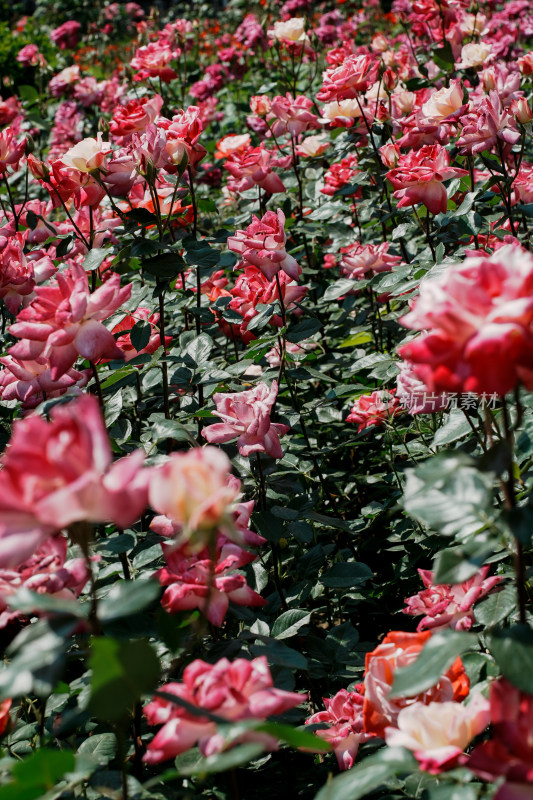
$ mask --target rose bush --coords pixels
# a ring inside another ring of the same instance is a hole
[[[136,3],[0,2],[2,97],[0,101],[0,623],[0,798],[163,800],[293,797],[303,800],[446,800],[521,800],[533,796],[531,571],[533,503],[532,131],[533,11],[526,1],[340,0],[264,0],[245,9],[243,3],[159,3],[155,11]]]

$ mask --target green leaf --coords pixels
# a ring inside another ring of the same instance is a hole
[[[292,637],[297,633],[300,628],[308,624],[311,618],[311,613],[301,609],[290,609],[279,616],[275,621],[272,627],[272,636],[278,640]]]
[[[328,287],[325,292],[322,299],[325,301],[331,301],[337,299],[353,290],[355,285],[355,281],[348,279],[339,279]]]
[[[73,235],[69,235],[62,238],[58,245],[56,249],[56,257],[60,258],[66,255],[69,247],[73,239]]]
[[[463,546],[451,547],[439,552],[434,560],[433,569],[433,579],[435,584],[458,584],[467,580],[476,574],[486,561],[488,557],[492,555],[494,548],[490,541],[478,543],[474,540]]]
[[[29,229],[33,230],[37,227],[39,220],[38,216],[31,210],[28,210],[26,216],[26,223]]]
[[[322,325],[319,319],[313,318],[307,318],[289,331],[286,336],[287,340],[293,343],[296,343],[305,339],[311,336],[321,329]]]
[[[476,643],[476,638],[473,634],[452,630],[437,631],[428,640],[420,653],[412,664],[397,671],[389,697],[408,696],[414,696],[435,685],[459,655],[472,647]]]
[[[185,266],[182,257],[175,252],[159,254],[143,261],[143,270],[147,273],[156,277],[162,280],[170,280],[178,277],[184,270]]]
[[[329,588],[342,589],[346,589],[363,584],[373,577],[373,572],[367,565],[359,562],[340,562],[335,564],[327,571],[321,575],[320,582],[325,586]]]
[[[452,410],[446,423],[436,431],[432,443],[432,447],[440,446],[454,442],[472,432],[470,425],[464,415],[459,409]]]
[[[434,50],[432,57],[433,61],[443,70],[447,72],[454,69],[454,58],[450,43],[446,42],[444,46]]]
[[[137,352],[138,352],[148,345],[152,332],[152,325],[146,320],[139,320],[135,324],[130,333],[130,339],[131,343]]]
[[[17,92],[21,99],[27,103],[32,104],[36,102],[39,98],[39,94],[35,86],[28,85],[21,85],[17,87]]]
[[[94,715],[101,720],[116,722],[124,718],[127,712],[140,698],[142,694],[154,689],[160,673],[160,664],[154,649],[146,640],[119,641],[106,636],[92,639],[89,665],[92,672],[89,707]]]
[[[182,356],[186,365],[192,367],[198,367],[206,363],[213,347],[213,341],[208,334],[203,333],[191,340],[193,341],[188,342],[182,352]],[[190,359],[191,363],[186,359]]]
[[[102,733],[91,735],[81,743],[77,751],[78,755],[89,756],[100,766],[105,766],[114,758],[117,751],[117,740],[115,734],[111,733]]]
[[[275,305],[273,304],[266,304],[258,303],[255,307],[255,309],[258,313],[251,319],[247,326],[247,330],[254,330],[269,321],[274,313]],[[227,310],[231,312],[231,309]],[[242,317],[240,317],[240,318],[242,322]],[[224,316],[225,320],[226,316]]]
[[[533,630],[526,624],[518,624],[508,628],[497,631],[489,638],[489,649],[505,677],[513,684],[522,691],[533,694],[533,672],[531,668],[533,661]]]
[[[181,767],[176,763],[176,768],[181,776],[186,776],[201,775],[221,772],[244,765],[255,759],[264,752],[264,746],[258,743],[244,743],[224,752],[201,759],[194,765],[189,767]]]
[[[349,337],[344,340],[337,346],[340,348],[356,347],[356,346],[367,343],[372,341],[372,335],[370,332],[362,331]]]
[[[176,441],[187,441],[196,444],[187,430],[182,424],[177,421],[163,418],[153,421],[153,417],[150,418],[152,440],[155,444],[164,439],[173,439]]]
[[[86,618],[88,614],[88,609],[87,605],[83,606],[75,600],[47,594],[41,594],[22,587],[12,596],[8,598],[8,607],[30,615],[36,612],[43,612],[68,615],[78,618]]]
[[[516,588],[511,585],[506,585],[502,589],[491,594],[476,605],[474,611],[477,621],[486,627],[494,625],[500,622],[512,613],[517,604],[517,599]]]
[[[193,247],[190,243],[184,257],[186,262],[189,266],[198,266],[207,268],[215,266],[218,264],[220,257],[220,252],[216,249],[195,243]]]
[[[321,739],[309,731],[301,728],[295,728],[281,723],[273,722],[266,722],[253,729],[273,736],[295,748],[305,748],[313,751],[326,752],[331,751],[331,745],[323,739]]]
[[[109,250],[104,248],[95,248],[90,250],[84,259],[83,264],[85,271],[93,271],[99,268],[106,257],[111,254]]]
[[[119,581],[114,584],[108,594],[99,604],[98,613],[99,619],[103,622],[108,622],[135,614],[147,607],[160,595],[161,588],[158,582],[152,579],[141,579],[134,581]]]
[[[261,645],[257,644],[250,646],[250,651],[253,656],[266,656],[269,664],[271,664],[296,670],[305,670],[307,667],[307,660],[300,652],[275,639],[269,639],[269,637],[256,637],[265,643]]]
[[[395,776],[418,770],[418,764],[411,752],[403,748],[387,747],[364,759],[365,760],[348,771],[336,776],[321,788],[313,800],[359,800],[366,797],[381,786],[395,786]]]
[[[47,748],[41,748],[14,766],[12,772],[12,781],[0,788],[0,800],[36,800],[42,797],[44,793],[55,788],[64,775],[75,768],[75,756],[70,750],[54,750]]]
[[[414,232],[416,226],[412,223],[401,223],[400,225],[396,226],[392,234],[392,240],[396,241]]]
[[[212,198],[200,198],[197,203],[199,210],[208,213],[217,212],[218,210],[216,204]]]
[[[492,477],[490,473],[482,473],[474,466],[474,462],[462,453],[455,453],[437,456],[422,463],[415,468],[406,471],[407,478],[405,488],[403,502],[405,510],[419,521],[446,536],[451,536],[460,532],[463,536],[486,526],[491,509]]]
[[[75,619],[62,617],[54,619],[44,619],[32,624],[21,631],[9,646],[8,653],[15,656],[0,672],[0,697],[4,698],[28,695],[33,693],[41,697],[46,697],[51,694],[62,671],[69,639],[78,623]]]

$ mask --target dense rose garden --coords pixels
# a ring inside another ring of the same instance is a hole
[[[531,800],[533,796],[533,635],[531,605],[533,510],[533,141],[533,9],[528,0],[323,0],[204,3],[4,2],[0,2],[0,301],[2,314],[0,520],[0,800],[297,799]]]

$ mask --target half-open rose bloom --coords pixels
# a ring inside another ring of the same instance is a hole
[[[58,275],[49,285],[35,287],[36,298],[18,314],[17,321],[9,329],[11,334],[21,340],[10,348],[9,352],[14,358],[26,361],[43,357],[49,359],[52,379],[57,380],[71,368],[79,356],[94,362],[101,358],[123,358],[123,351],[116,345],[114,337],[102,322],[114,313],[130,296],[132,285],[121,288],[119,274],[111,274],[104,284],[93,293],[89,291],[88,276],[82,265],[75,263]]]
[[[418,572],[426,588],[417,594],[406,599],[406,607],[402,612],[415,616],[424,615],[417,627],[417,631],[428,630],[435,630],[450,627],[457,630],[469,630],[474,622],[473,605],[488,594],[503,580],[497,576],[488,577],[490,566],[484,566],[476,575],[464,582],[456,585],[433,585],[433,572],[419,568]]]
[[[141,469],[145,453],[139,450],[113,463],[111,450],[102,415],[96,397],[85,395],[65,405],[56,405],[50,412],[50,421],[34,415],[15,421],[11,440],[1,460],[0,481],[0,567],[15,567],[28,559],[49,536],[77,522],[113,522],[124,529],[137,519],[146,506],[148,471]]]
[[[290,46],[304,46],[308,44],[309,39],[305,31],[306,21],[304,17],[293,17],[287,20],[275,22],[273,27],[267,31],[269,38],[276,40],[285,45]]]
[[[126,144],[130,141],[133,134],[143,132],[149,124],[154,123],[161,110],[163,103],[163,98],[158,94],[151,97],[146,96],[128,101],[125,105],[117,105],[113,110],[113,117],[109,124],[109,129],[111,134],[118,143],[122,145]]]
[[[4,368],[0,370],[0,396],[3,401],[16,400],[21,401],[23,409],[33,409],[45,399],[49,399],[61,396],[70,389],[76,387],[78,391],[86,386],[91,376],[91,370],[78,371],[72,368],[67,371],[56,380],[52,379],[49,361],[42,357],[27,361],[16,359],[9,355],[0,358],[0,362]]]
[[[89,577],[87,565],[85,558],[78,558],[67,560],[67,540],[65,536],[57,535],[47,539],[31,557],[14,568],[8,569],[0,569],[0,628],[4,627],[14,620],[24,615],[16,610],[9,610],[9,598],[23,587],[39,594],[47,594],[66,599],[73,599],[79,596]]]
[[[243,574],[236,572],[239,568],[256,559],[255,555],[219,534],[213,547],[194,553],[186,546],[177,549],[164,542],[162,546],[166,561],[166,567],[158,571],[155,576],[166,588],[161,601],[163,608],[172,613],[198,608],[213,625],[221,626],[227,613],[230,601],[238,605],[254,607],[265,606],[267,601],[249,587]]]
[[[320,189],[320,192],[329,196],[333,196],[340,189],[349,184],[352,180],[359,172],[357,165],[357,156],[352,154],[343,159],[339,162],[333,163],[330,167],[324,174],[324,187]],[[353,193],[347,196],[354,197],[361,196],[361,189],[355,186]]]
[[[497,91],[489,91],[489,97],[484,96],[472,109],[470,113],[464,114],[461,120],[462,126],[461,135],[456,143],[462,153],[475,154],[494,149],[506,159],[510,153],[512,146],[520,140],[520,133],[517,129],[515,118],[508,108],[504,106]]]
[[[398,201],[398,208],[415,205],[422,202],[432,214],[445,213],[447,209],[447,193],[442,181],[452,178],[469,174],[467,170],[450,166],[450,154],[445,148],[438,144],[424,146],[417,150],[413,150],[406,154],[401,155],[395,167],[385,175],[395,189],[393,195]]]
[[[52,162],[49,181],[49,185],[45,184],[55,205],[61,201],[65,203],[73,196],[76,208],[87,206],[95,207],[99,205],[105,195],[105,191],[92,174],[106,169],[106,157],[110,154],[112,149],[110,143],[102,141],[100,132],[97,138],[85,138],[58,158]]]
[[[402,747],[412,750],[422,769],[433,774],[438,774],[455,766],[460,762],[464,751],[473,738],[482,732],[490,723],[490,703],[479,693],[475,693],[467,705],[455,702],[432,702],[428,704],[417,702],[401,710],[398,715],[395,727],[386,727],[385,738],[388,745]]]
[[[351,127],[356,119],[363,117],[363,111],[355,98],[350,98],[338,101],[333,101],[324,105],[320,122],[325,125],[329,124],[332,128],[339,127]]]
[[[9,166],[15,171],[18,169],[19,163],[25,151],[26,145],[26,139],[22,139],[17,141],[13,127],[8,127],[0,132],[0,174],[6,173]]]
[[[246,152],[249,148],[251,144],[251,139],[249,134],[229,134],[220,139],[217,143],[217,149],[215,153],[215,159],[227,158],[236,152],[241,153]]]
[[[352,55],[347,57],[340,66],[335,66],[323,72],[323,84],[317,95],[318,100],[326,102],[337,101],[345,99],[355,98],[375,82],[378,70],[378,62],[373,56],[366,55]]]
[[[138,48],[130,62],[131,66],[137,72],[134,76],[134,81],[140,81],[151,77],[160,79],[162,82],[167,83],[177,77],[176,72],[169,66],[170,62],[178,57],[180,53],[179,47],[173,51],[170,47],[162,42],[150,42],[148,45]]]
[[[215,393],[213,397],[216,405],[216,415],[222,418],[223,422],[210,425],[202,430],[202,435],[211,443],[225,443],[237,438],[237,445],[241,455],[248,456],[254,453],[264,452],[274,458],[281,458],[283,454],[279,438],[289,431],[289,427],[283,424],[270,422],[271,411],[277,396],[278,383],[274,380],[269,388],[266,383],[260,383],[253,389],[235,393]]]
[[[4,301],[8,309],[12,314],[16,314],[23,302],[28,302],[34,290],[36,284],[44,281],[53,275],[56,269],[52,260],[47,256],[34,260],[29,259],[23,250],[30,234],[26,231],[7,237],[0,235],[0,296]]]
[[[225,658],[212,665],[198,659],[188,665],[183,672],[183,682],[166,684],[160,690],[182,699],[199,710],[203,709],[229,722],[237,722],[243,720],[264,720],[270,716],[280,714],[300,704],[306,699],[306,695],[274,688],[266,657],[261,656],[249,661],[240,657],[232,662]],[[153,764],[172,758],[196,745],[204,756],[209,756],[235,745],[245,742],[260,742],[266,750],[277,750],[278,743],[275,737],[261,732],[247,731],[229,744],[217,730],[217,724],[204,717],[190,713],[184,708],[168,700],[156,697],[143,709],[149,725],[163,725],[149,745],[143,761]]]
[[[504,395],[521,383],[533,390],[533,256],[520,246],[504,245],[492,255],[468,257],[463,263],[450,265],[442,275],[421,283],[419,296],[413,301],[410,312],[399,321],[407,327],[424,333],[398,349],[399,355],[411,363],[413,371],[432,392],[471,392]]]
[[[335,753],[340,770],[347,770],[353,766],[360,744],[365,742],[374,737],[374,733],[365,733],[363,723],[363,710],[364,696],[359,692],[363,685],[359,684],[351,691],[342,688],[332,699],[323,698],[327,710],[316,713],[306,720],[306,724],[329,723],[329,728],[316,730],[314,734],[331,744]]]
[[[489,699],[492,737],[478,745],[473,751],[469,759],[464,762],[475,774],[488,781],[493,781],[503,776],[506,780],[499,788],[494,796],[494,800],[528,800],[532,797],[533,771],[533,695],[520,691],[503,677],[491,683]]]
[[[379,273],[387,271],[391,271],[394,266],[402,262],[402,257],[394,255],[388,252],[390,246],[388,242],[384,242],[380,244],[363,244],[358,241],[346,247],[341,248],[342,258],[340,264],[342,274],[355,280],[361,280],[369,273]]]
[[[460,80],[456,79],[451,81],[449,85],[433,92],[427,101],[422,105],[421,110],[422,115],[428,120],[441,122],[444,120],[456,119],[467,108],[467,104],[463,104],[463,86]]]
[[[354,423],[358,424],[358,433],[372,426],[378,426],[389,420],[394,416],[402,411],[399,401],[395,396],[396,389],[388,391],[384,390],[376,390],[370,395],[362,395],[357,398],[346,420],[348,422]]]
[[[301,268],[297,261],[286,251],[285,215],[282,210],[278,208],[277,212],[267,211],[261,219],[253,215],[252,222],[245,230],[237,230],[234,236],[228,238],[227,243],[229,249],[239,254],[244,262],[252,265],[261,270],[268,280],[272,280],[277,272],[282,270],[291,277],[296,280],[301,272]]]
[[[320,155],[331,146],[331,143],[322,138],[321,136],[311,135],[302,140],[296,147],[295,151],[298,156],[306,158],[316,157]]]
[[[81,29],[81,24],[75,20],[69,20],[53,30],[50,35],[51,40],[61,49],[73,49],[77,46]]]
[[[418,702],[426,705],[432,702],[460,702],[469,694],[469,681],[460,658],[457,658],[445,674],[441,676],[435,685],[424,692],[410,697],[389,697],[396,670],[411,664],[417,657],[432,634],[428,631],[421,633],[408,633],[400,631],[394,631],[389,633],[374,650],[366,654],[364,684],[364,731],[383,737],[386,728],[390,726],[397,727],[398,716],[402,709]]]
[[[275,166],[281,166],[282,159],[273,152],[263,147],[250,147],[243,149],[233,149],[223,166],[233,178],[228,181],[228,188],[234,192],[243,192],[257,186],[269,194],[282,193],[286,191],[285,187],[280,177],[271,168]]]
[[[177,547],[188,542],[191,549],[200,550],[209,542],[218,528],[234,541],[240,541],[233,523],[233,508],[240,491],[240,481],[231,480],[231,463],[225,453],[214,447],[195,448],[185,453],[172,453],[162,465],[153,470],[149,490],[150,506],[160,514],[151,523],[152,530],[166,536],[176,536]]]
[[[61,158],[62,163],[68,167],[83,173],[88,173],[94,170],[100,169],[105,163],[105,158],[112,150],[110,143],[103,141],[101,132],[95,138],[85,138],[65,153]]]
[[[310,110],[313,106],[313,102],[311,99],[301,95],[293,97],[288,91],[285,96],[277,96],[272,99],[271,108],[267,120],[273,121],[271,127],[272,133],[276,138],[288,133],[295,138],[307,130],[319,127],[318,122],[318,117]]]
[[[456,65],[457,69],[481,68],[494,59],[494,53],[490,44],[483,42],[470,42],[462,47],[460,60]]]

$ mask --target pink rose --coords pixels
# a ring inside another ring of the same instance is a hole
[[[326,710],[314,714],[306,720],[306,724],[329,723],[329,728],[316,730],[315,734],[332,745],[337,759],[340,770],[347,770],[353,766],[360,744],[365,742],[374,737],[374,733],[365,733],[363,721],[363,709],[364,697],[360,692],[362,685],[358,684],[352,692],[342,688],[332,699],[323,698]]]
[[[73,49],[77,46],[81,29],[81,24],[75,20],[69,20],[51,32],[50,37],[53,42],[61,49]]]
[[[205,709],[214,715],[230,722],[254,719],[263,720],[270,716],[279,714],[300,704],[306,699],[306,695],[275,689],[266,658],[261,656],[250,661],[240,658],[232,662],[223,657],[214,666],[198,659],[189,664],[184,670],[182,683],[171,683],[162,687],[162,691],[184,700],[199,710]],[[149,725],[164,725],[148,746],[144,761],[153,764],[172,758],[197,744],[205,757],[244,742],[259,742],[268,750],[277,749],[278,743],[273,736],[251,730],[244,733],[229,745],[217,731],[217,724],[204,717],[189,712],[181,706],[165,699],[155,698],[143,709]]]
[[[424,146],[418,150],[413,150],[407,154],[400,155],[397,164],[386,176],[395,190],[393,196],[399,200],[398,208],[415,205],[422,202],[432,214],[445,213],[447,209],[447,193],[442,181],[455,177],[467,175],[469,171],[450,166],[450,157],[448,151],[438,144]]]
[[[454,585],[433,585],[433,573],[427,570],[419,569],[419,574],[426,588],[417,594],[406,599],[406,607],[403,612],[414,616],[425,615],[417,627],[418,632],[427,629],[435,630],[450,627],[457,630],[469,630],[474,621],[473,608],[474,604],[491,592],[503,580],[499,576],[487,577],[489,570],[489,566],[484,566],[475,576],[460,584]]]
[[[67,561],[67,538],[60,534],[47,539],[31,557],[14,568],[8,569],[0,569],[0,628],[4,627],[13,620],[23,616],[20,611],[9,611],[9,598],[22,587],[39,594],[47,594],[68,599],[73,599],[79,596],[89,577],[87,565],[84,558],[78,558]]]
[[[222,626],[230,601],[238,605],[256,607],[266,605],[266,601],[248,586],[245,576],[237,572],[239,568],[255,560],[256,556],[221,535],[217,535],[216,542],[212,550],[207,547],[193,554],[187,546],[176,549],[166,544],[162,545],[166,560],[166,567],[157,572],[156,576],[161,584],[166,587],[161,603],[166,610],[172,613],[197,608],[205,615],[212,625]]]
[[[214,398],[216,406],[216,414],[225,421],[211,425],[202,430],[203,436],[211,443],[224,443],[237,438],[237,445],[241,455],[248,456],[254,453],[264,452],[274,458],[281,458],[283,454],[281,448],[279,437],[288,432],[289,426],[270,422],[270,414],[277,396],[278,388],[277,382],[273,381],[270,388],[264,383],[259,383],[254,389],[236,393],[215,393]]]
[[[25,361],[43,357],[49,359],[52,379],[57,380],[72,367],[79,356],[95,361],[101,358],[123,358],[123,352],[117,347],[113,335],[102,323],[128,299],[131,293],[131,284],[120,289],[120,275],[111,273],[105,283],[94,292],[90,294],[87,274],[82,265],[74,264],[59,274],[46,286],[36,286],[35,299],[19,313],[17,320],[10,328],[10,333],[21,340],[10,348],[10,356]]]
[[[237,230],[234,236],[228,238],[228,248],[233,251],[239,253],[244,263],[253,265],[262,271],[268,279],[272,280],[276,273],[282,270],[296,280],[301,272],[301,268],[297,261],[287,253],[285,246],[286,242],[285,225],[285,215],[279,208],[277,212],[267,211],[261,219],[253,215],[251,224],[244,230]]]
[[[16,566],[26,560],[51,535],[77,522],[113,522],[123,529],[135,521],[145,508],[147,497],[147,472],[142,470],[144,452],[137,451],[113,464],[110,446],[98,402],[93,396],[85,395],[66,405],[56,405],[50,413],[50,423],[35,414],[15,422],[9,445],[1,460],[0,483],[0,566]]]
[[[399,401],[395,396],[396,389],[388,391],[382,390],[376,390],[370,395],[361,395],[355,402],[345,421],[358,424],[358,433],[372,426],[376,426],[380,425],[402,411]]]
[[[373,56],[366,55],[349,55],[340,66],[334,66],[323,73],[323,84],[316,98],[327,103],[333,100],[339,101],[343,99],[355,98],[360,93],[364,92],[376,80],[379,63]]]
[[[230,481],[231,464],[226,454],[214,447],[194,448],[186,453],[174,453],[160,466],[153,471],[149,491],[150,504],[160,515],[153,520],[151,528],[162,535],[177,536],[177,546],[189,542],[193,549],[202,549],[210,540],[218,528],[233,540],[237,532],[234,527],[232,514],[240,489],[240,481]]]
[[[411,364],[413,372],[431,392],[472,392],[505,395],[521,382],[529,389],[533,388],[533,335],[531,331],[533,316],[533,256],[520,246],[505,245],[490,256],[474,256],[466,258],[462,264],[452,264],[440,276],[422,282],[419,295],[412,303],[411,311],[399,321],[407,327],[424,333],[398,349],[399,354]]]
[[[18,169],[20,160],[24,154],[26,146],[26,139],[24,138],[18,141],[14,138],[16,133],[12,127],[7,127],[0,132],[0,174],[5,174],[10,166],[14,172]]]

